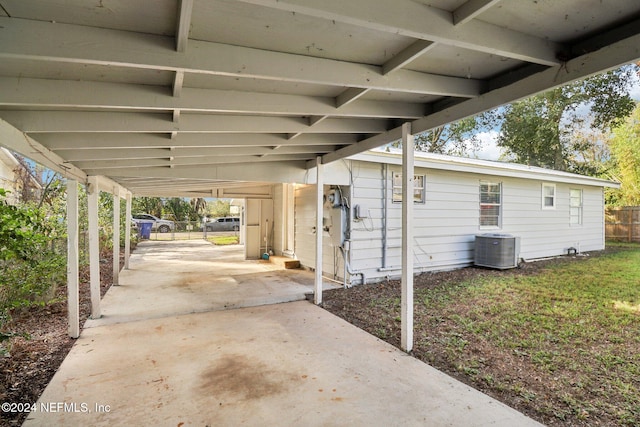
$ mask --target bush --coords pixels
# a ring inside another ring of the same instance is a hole
[[[9,205],[5,200],[6,191],[0,188],[0,325],[5,320],[10,309],[44,303],[53,298],[57,284],[64,280],[66,273],[66,254],[56,254],[49,244],[52,237],[53,227],[48,226],[42,211],[34,208],[22,207]]]

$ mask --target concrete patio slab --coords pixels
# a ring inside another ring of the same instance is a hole
[[[292,425],[305,426],[531,426],[539,425],[516,411],[449,377],[306,301],[292,303],[188,315],[106,326],[85,330],[40,400],[44,404],[66,402],[76,405],[55,413],[38,412],[30,415],[24,426],[77,425],[238,426]]]
[[[119,286],[112,287],[102,300],[102,317],[98,319],[88,319],[83,327],[90,328],[103,325],[184,314],[304,300],[306,293],[313,293],[314,277],[312,272],[301,270],[286,270],[268,262],[256,260],[244,260],[243,246],[215,246],[203,240],[185,241],[146,241],[139,245],[130,259],[129,269],[121,271]],[[323,285],[324,289],[336,288],[336,284],[327,281]]]
[[[130,425],[185,426],[540,426],[522,414],[436,370],[307,301],[220,310],[234,287],[249,289],[236,293],[236,298],[251,297],[251,290],[280,299],[277,283],[287,281],[281,276],[272,279],[261,277],[275,273],[266,265],[234,261],[233,249],[216,248],[213,252],[199,244],[187,245],[183,242],[163,242],[161,246],[141,246],[132,259],[131,270],[123,273],[120,287],[112,288],[103,300],[104,310],[110,317],[89,322],[91,327],[85,329],[25,422],[25,426]],[[217,268],[207,269],[212,253]],[[204,274],[201,282],[194,279],[194,271]],[[290,284],[280,283],[287,294]],[[191,314],[195,306],[204,311]]]

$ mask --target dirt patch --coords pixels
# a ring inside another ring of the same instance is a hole
[[[5,328],[17,335],[4,343],[9,350],[7,357],[0,357],[0,403],[34,404],[42,393],[75,342],[68,334],[66,294],[66,286],[59,286],[54,301],[45,306],[13,311],[12,320]],[[80,326],[87,319],[91,311],[89,276],[89,269],[87,265],[80,270]],[[113,282],[113,260],[111,251],[106,251],[102,254],[100,263],[101,281],[101,295],[104,295]],[[27,416],[26,412],[7,412],[1,411],[0,416],[0,426],[20,426]],[[120,260],[120,266],[124,265],[124,255]]]

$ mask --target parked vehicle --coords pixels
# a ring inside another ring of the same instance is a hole
[[[152,223],[152,230],[157,231],[161,233],[166,233],[175,230],[175,222],[168,220],[161,219],[149,214],[133,214],[133,222],[138,226],[142,223]]]
[[[222,217],[220,218],[214,218],[210,221],[205,224],[207,231],[238,231],[240,227],[240,217]]]

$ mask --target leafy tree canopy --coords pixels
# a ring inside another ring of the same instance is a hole
[[[621,124],[634,108],[635,104],[629,93],[638,73],[638,65],[627,65],[618,69],[582,80],[479,115],[461,120],[415,136],[416,150],[460,156],[471,156],[483,147],[478,136],[480,132],[491,130],[498,131],[499,137],[497,143],[504,151],[507,159],[520,163],[590,175],[600,175],[603,171],[603,164],[609,155],[605,140],[610,130]],[[399,140],[391,145],[397,147],[402,146]]]
[[[517,162],[530,165],[581,173],[595,174],[597,166],[586,162],[584,157],[576,154],[589,150],[591,141],[574,137],[587,128],[603,131],[607,131],[621,124],[634,108],[635,103],[629,94],[638,67],[630,65],[555,89],[509,105],[502,109],[492,112],[496,125],[500,125],[500,135],[497,143]]]
[[[488,130],[493,124],[494,116],[484,115],[477,115],[479,116],[470,117],[418,134],[414,136],[415,147],[416,151],[430,152],[455,156],[468,156],[479,151],[482,147],[482,142],[478,136],[478,133],[483,130]],[[403,142],[400,140],[390,144],[391,147],[400,148]]]
[[[611,153],[616,164],[615,168],[612,172],[611,177],[617,180],[621,183],[622,187],[612,202],[619,205],[631,205],[635,206],[640,205],[640,104],[638,104],[631,115],[627,118],[625,122],[614,130],[612,136],[608,142]]]

